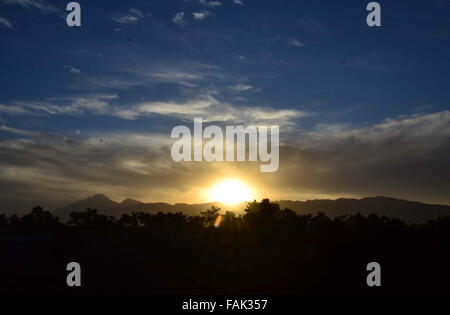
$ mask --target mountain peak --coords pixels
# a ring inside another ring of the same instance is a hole
[[[95,195],[88,198],[85,200],[105,200],[112,201],[111,199],[106,196],[102,194],[95,194]]]
[[[67,220],[71,212],[75,212],[86,211],[87,208],[95,209],[99,211],[99,212],[115,208],[118,206],[118,203],[101,194],[97,194],[93,196],[83,200],[78,201],[68,205],[63,208],[55,210],[54,213],[58,216],[63,220]]]
[[[132,205],[142,204],[142,202],[134,199],[126,198],[128,199],[123,200],[120,204],[120,206],[134,206]]]

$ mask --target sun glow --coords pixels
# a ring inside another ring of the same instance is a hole
[[[238,180],[231,179],[227,179],[220,182],[211,188],[209,192],[212,201],[217,201],[225,203],[225,204],[232,205],[242,201],[251,201],[253,197],[253,193],[251,189],[244,183]]]

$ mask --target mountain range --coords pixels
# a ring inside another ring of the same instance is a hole
[[[342,215],[351,215],[359,212],[363,215],[374,213],[381,216],[387,216],[403,220],[408,223],[419,223],[445,216],[450,216],[450,206],[446,205],[436,205],[387,197],[380,196],[376,197],[368,197],[360,199],[344,198],[333,200],[324,199],[320,200],[294,201],[287,200],[273,201],[279,204],[281,209],[289,208],[299,214],[304,214],[322,212],[331,218]],[[119,218],[123,214],[130,214],[134,212],[146,212],[154,214],[161,212],[181,212],[189,216],[194,216],[214,205],[220,208],[224,211],[234,211],[239,214],[243,214],[247,203],[243,202],[237,204],[233,206],[226,205],[219,202],[213,202],[197,204],[188,204],[184,203],[172,204],[160,202],[158,203],[146,203],[132,199],[126,199],[119,203],[114,201],[103,195],[98,194],[83,200],[78,201],[61,208],[54,211],[53,214],[60,217],[61,221],[66,222],[70,217],[70,213],[76,211],[84,211],[88,208],[97,209],[99,213]]]

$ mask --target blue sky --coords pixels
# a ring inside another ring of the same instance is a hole
[[[440,147],[448,141],[450,46],[450,2],[444,0],[410,1],[379,1],[382,11],[382,26],[370,28],[366,23],[368,1],[277,1],[251,0],[79,1],[82,9],[82,27],[69,28],[65,21],[67,1],[31,0],[0,0],[0,117],[3,166],[0,170],[1,185],[15,188],[2,194],[7,206],[23,199],[53,200],[54,204],[93,193],[102,192],[119,198],[131,196],[152,201],[203,201],[196,191],[205,187],[190,182],[178,173],[181,166],[166,165],[167,173],[156,174],[148,165],[164,160],[164,148],[174,126],[198,116],[219,123],[260,124],[279,123],[284,146],[281,151],[294,148],[275,181],[273,174],[262,180],[278,184],[278,191],[260,184],[259,189],[272,198],[285,199],[383,194],[434,202],[449,203],[446,183],[448,146]],[[324,150],[335,157],[356,147],[372,170],[351,167],[348,172],[361,174],[352,185],[341,172],[332,171],[323,178],[323,170],[348,168],[349,155],[338,162],[325,159],[319,166],[307,158]],[[189,172],[202,178],[208,174],[222,176],[214,165],[188,166]],[[75,144],[62,153],[70,163],[48,158],[44,152],[61,152],[61,145],[53,142],[71,140]],[[401,134],[406,138],[395,138],[395,145],[403,151],[374,159],[373,151],[390,150],[393,139]],[[239,166],[231,166],[235,174],[260,182],[263,175],[244,170]],[[120,170],[119,164],[139,157],[144,170]],[[410,160],[421,169],[413,176],[408,168],[398,172],[401,161]],[[17,145],[21,148],[20,154],[35,153],[33,161],[17,162]],[[32,194],[39,182],[48,180],[53,183]],[[99,138],[104,147],[85,149]],[[102,168],[118,177],[104,179],[101,173]],[[135,180],[145,184],[145,188],[129,185]],[[61,188],[61,182],[72,182],[74,187]],[[350,148],[341,145],[350,141],[358,141]],[[76,160],[74,150],[84,152]],[[303,164],[311,173],[295,166]],[[389,130],[384,139],[375,138]],[[91,168],[78,167],[82,161]],[[126,145],[129,155],[123,156]]]

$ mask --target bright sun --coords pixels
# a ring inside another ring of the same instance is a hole
[[[253,193],[251,189],[244,183],[238,180],[231,179],[227,179],[220,182],[211,188],[209,192],[212,201],[217,201],[222,202],[229,205],[232,205],[242,201],[251,201]]]

